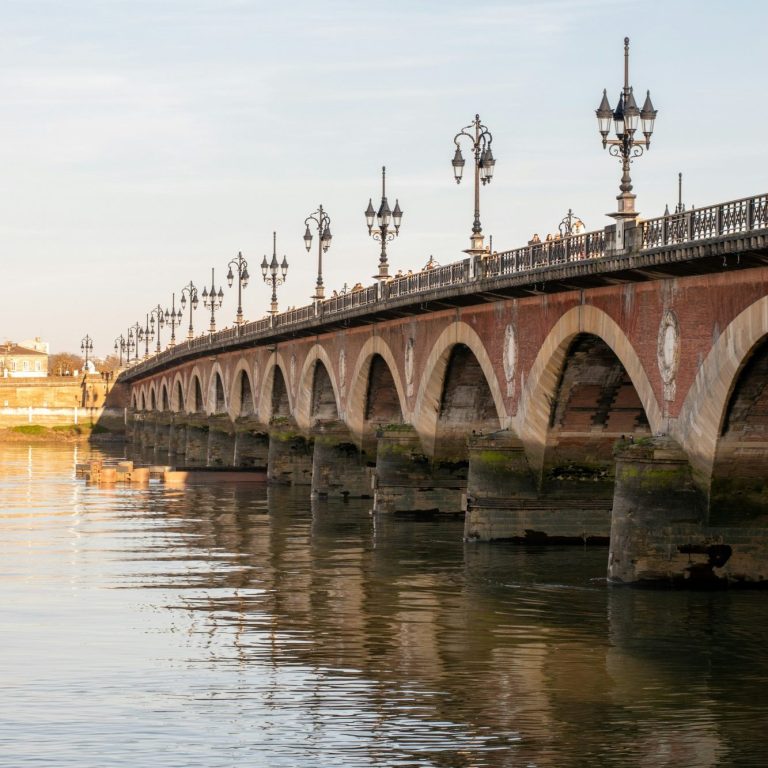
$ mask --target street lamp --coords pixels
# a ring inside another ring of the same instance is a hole
[[[121,334],[115,339],[114,348],[115,354],[119,354],[119,366],[122,367],[123,361],[123,353],[126,349],[126,341],[124,336]]]
[[[144,357],[145,359],[149,357],[149,344],[154,338],[154,319],[153,321],[151,329],[149,319],[150,315],[147,312],[146,317],[145,326],[142,331],[142,337],[145,343],[145,353]]]
[[[475,120],[455,135],[454,140],[456,148],[452,163],[457,184],[461,181],[465,163],[459,144],[460,137],[466,137],[471,141],[474,155],[474,219],[471,240],[471,247],[464,252],[474,254],[484,253],[482,229],[480,224],[479,195],[480,181],[484,185],[491,182],[496,162],[491,150],[492,136],[488,129],[480,121],[479,115],[476,115]],[[474,134],[470,132],[473,128]]]
[[[272,285],[272,290],[270,314],[274,316],[278,311],[276,287],[285,283],[289,266],[285,254],[283,258],[282,263],[278,265],[276,253],[276,232],[273,232],[273,256],[269,265],[265,254],[261,263],[261,269],[264,282]],[[277,273],[279,268],[280,274]]]
[[[584,224],[582,220],[572,212],[573,211],[569,208],[568,212],[558,225],[559,232],[562,237],[568,237],[578,233],[583,230]]]
[[[608,147],[611,155],[620,159],[622,166],[621,193],[617,196],[618,204],[618,212],[608,215],[618,220],[636,218],[638,214],[635,210],[635,197],[629,171],[632,158],[641,156],[644,150],[649,148],[657,111],[653,106],[648,90],[642,110],[638,109],[628,78],[629,38],[624,37],[624,84],[615,110],[610,107],[605,88],[601,103],[596,111],[603,147]],[[613,122],[616,139],[608,139],[611,128]],[[640,127],[644,139],[635,138],[635,133]]]
[[[177,310],[175,306],[175,291],[172,295],[172,305],[170,310],[166,308],[164,316],[165,324],[170,326],[171,330],[171,335],[168,347],[171,348],[175,347],[175,327],[181,323],[182,317],[182,309],[180,308]]]
[[[138,320],[134,325],[129,328],[128,335],[129,359],[130,361],[130,349],[134,349],[134,362],[138,361],[139,355],[139,346],[143,338],[143,330]]]
[[[202,293],[204,307],[211,310],[211,315],[209,332],[214,333],[216,329],[215,320],[215,311],[221,308],[223,300],[223,292],[221,287],[216,291],[214,280],[214,268],[212,268],[212,279],[210,292],[204,286]]]
[[[190,302],[189,313],[189,322],[187,338],[191,341],[194,337],[194,334],[192,318],[192,312],[198,308],[198,292],[191,280],[190,283],[182,289],[181,296],[181,302],[182,308],[186,307],[188,297]]]
[[[237,268],[238,284],[238,304],[235,322],[237,326],[243,325],[243,317],[241,297],[242,289],[246,288],[248,283],[249,277],[247,266],[247,262],[240,251],[236,258],[228,263],[229,270],[227,276],[228,285],[231,289],[234,280],[233,265]]]
[[[160,331],[164,325],[165,321],[163,309],[159,303],[150,312],[150,322],[153,335],[155,332],[155,324],[157,321],[156,342],[156,354],[161,353],[161,348]]]
[[[369,199],[369,204],[365,214],[369,234],[375,240],[381,242],[381,253],[379,259],[379,271],[375,278],[379,280],[385,280],[389,277],[386,244],[398,236],[402,217],[402,212],[399,206],[400,201],[396,200],[394,211],[390,210],[387,200],[385,188],[385,179],[386,169],[382,166],[382,198],[377,214],[372,205],[372,199]],[[378,228],[374,228],[374,216],[378,223]],[[390,228],[390,222],[394,227],[394,233]]]
[[[88,374],[88,369],[89,355],[93,350],[93,342],[92,338],[87,334],[81,341],[81,350],[85,355],[84,369],[84,373]]]
[[[321,205],[318,209],[305,219],[306,230],[303,237],[307,252],[311,250],[313,236],[310,230],[309,222],[312,221],[317,228],[319,237],[318,242],[318,273],[315,293],[311,298],[321,301],[324,297],[324,289],[322,277],[322,256],[329,248],[331,243],[332,237],[330,230],[330,218]]]

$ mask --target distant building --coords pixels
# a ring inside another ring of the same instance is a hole
[[[8,341],[0,345],[0,377],[27,378],[46,377],[48,373],[48,344],[39,338],[19,344]],[[29,344],[33,347],[25,346]]]

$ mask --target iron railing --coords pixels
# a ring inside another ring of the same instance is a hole
[[[560,265],[594,261],[610,255],[606,247],[606,229],[534,242],[524,247],[460,261],[393,278],[367,287],[356,288],[309,305],[290,309],[278,314],[182,342],[145,360],[130,364],[131,376],[196,352],[237,345],[266,338],[295,326],[319,324],[337,315],[365,308],[373,310],[399,298],[422,295],[426,298],[429,293],[501,277],[530,273]],[[768,229],[768,193],[756,196],[638,222],[640,252]]]

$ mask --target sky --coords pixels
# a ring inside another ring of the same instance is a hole
[[[191,279],[200,289],[210,285],[211,267],[226,291],[218,327],[233,324],[237,301],[225,280],[228,262],[242,251],[252,279],[243,294],[244,315],[254,321],[269,309],[270,288],[262,282],[259,265],[277,231],[278,258],[287,257],[290,271],[278,295],[281,308],[309,304],[317,273],[316,252],[303,249],[304,219],[321,204],[330,216],[333,241],[322,266],[326,291],[373,281],[380,247],[368,235],[363,214],[370,198],[379,205],[381,165],[387,165],[387,197],[404,211],[400,236],[388,247],[392,271],[421,268],[432,255],[441,265],[461,259],[469,245],[473,214],[471,177],[457,186],[452,176],[453,136],[478,114],[492,134],[496,167],[492,184],[481,188],[481,222],[496,251],[520,247],[534,234],[553,233],[570,207],[592,231],[611,223],[620,177],[619,163],[602,148],[594,112],[606,87],[613,104],[623,83],[623,37],[630,36],[630,82],[638,95],[649,89],[658,114],[650,151],[632,164],[639,213],[649,219],[677,201],[677,172],[683,172],[683,202],[697,207],[766,192],[768,168],[765,31],[768,27],[768,2],[579,0],[393,0],[387,3],[229,0],[0,0],[0,245],[4,292],[0,321],[0,341],[40,337],[50,342],[52,352],[77,351],[85,334],[92,336],[96,356],[109,354],[117,337],[159,303],[164,309]],[[208,327],[202,305],[193,320],[198,333]]]

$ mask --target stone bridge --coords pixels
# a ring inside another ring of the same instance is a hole
[[[124,371],[120,379],[131,388],[129,424],[134,440],[179,464],[263,468],[271,482],[306,484],[319,496],[372,496],[374,512],[434,511],[465,514],[467,539],[541,541],[611,541],[608,576],[615,581],[762,582],[768,575],[768,194],[708,207],[499,253],[483,255],[176,345]]]

